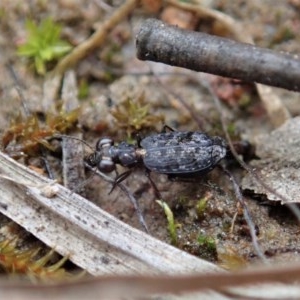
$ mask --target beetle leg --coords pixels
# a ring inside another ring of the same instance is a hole
[[[155,195],[156,198],[160,200],[162,199],[161,195],[156,185],[152,179],[150,175],[150,170],[146,169],[145,172],[145,174],[149,181],[154,191]]]
[[[125,180],[131,173],[133,171],[129,170],[127,171],[126,171],[116,177],[111,189],[109,193],[108,194],[110,195],[118,184]]]
[[[162,129],[161,132],[162,133],[166,133],[167,131],[168,130],[172,132],[176,132],[177,130],[173,128],[168,125],[165,124]]]
[[[136,142],[138,147],[141,148],[141,144],[142,138],[140,134],[138,132],[136,135]]]
[[[197,182],[199,179],[199,175],[198,177],[193,174],[193,175],[190,176],[192,177],[185,177],[179,176],[175,174],[168,174],[168,179],[172,182]]]

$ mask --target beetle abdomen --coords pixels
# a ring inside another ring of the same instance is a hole
[[[209,172],[226,155],[226,143],[221,137],[210,137],[204,133],[196,132],[169,132],[154,135],[147,137],[141,141],[141,146],[146,150],[143,159],[144,164],[149,170],[164,174],[175,175],[178,177],[185,177],[192,176],[196,174],[203,174]]]

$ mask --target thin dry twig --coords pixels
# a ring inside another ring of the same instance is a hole
[[[11,62],[9,62],[6,66],[13,79],[15,83],[15,87],[19,96],[25,115],[28,116],[30,115],[30,112],[27,105],[27,102],[21,88],[20,82],[18,77]]]
[[[96,48],[102,45],[106,39],[109,33],[113,28],[130,14],[139,3],[139,0],[127,0],[124,4],[114,11],[112,15],[105,21],[103,23],[91,37],[84,42],[80,44],[75,48],[73,49],[71,53],[63,58],[58,64],[53,71],[53,75],[62,74],[68,69],[72,67],[91,52]]]
[[[260,248],[256,234],[255,226],[252,220],[252,218],[249,211],[247,206],[244,200],[240,189],[234,177],[227,169],[223,167],[223,170],[230,180],[233,186],[236,197],[238,200],[243,210],[243,212],[244,218],[249,228],[253,246],[255,251],[257,255],[262,261],[263,263],[267,264],[268,262],[265,256]]]

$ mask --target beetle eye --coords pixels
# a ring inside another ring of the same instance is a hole
[[[108,138],[105,138],[101,139],[97,142],[96,147],[96,149],[100,151],[105,146],[111,146],[115,143],[114,142],[112,139]]]
[[[102,172],[107,173],[111,172],[115,170],[115,163],[113,161],[109,160],[101,160],[98,165],[98,169]]]

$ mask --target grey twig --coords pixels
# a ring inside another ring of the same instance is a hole
[[[255,82],[287,89],[295,91],[300,91],[300,60],[297,55],[283,54],[267,49],[260,48],[250,44],[242,43],[227,39],[199,32],[195,32],[181,29],[175,26],[168,25],[156,19],[149,19],[143,23],[136,39],[137,57],[142,60],[149,60],[198,71],[239,79],[248,82]]]

